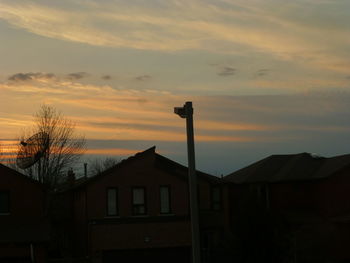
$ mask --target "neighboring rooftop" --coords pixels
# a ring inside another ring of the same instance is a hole
[[[278,155],[272,155],[237,171],[230,174],[224,177],[225,181],[241,184],[246,183],[271,182],[306,180],[311,180],[325,178],[350,165],[350,154],[328,158],[308,153],[298,153],[300,154]]]

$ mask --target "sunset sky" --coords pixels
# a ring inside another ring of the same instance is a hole
[[[88,140],[87,160],[93,156],[107,156],[126,157],[156,145],[157,152],[183,164],[187,164],[186,149],[185,121],[173,113],[173,108],[189,101],[193,102],[194,110],[197,169],[217,175],[227,174],[269,155],[305,152],[315,153],[324,156],[331,156],[350,153],[350,0],[149,0],[35,0],[0,0],[0,138],[3,145],[12,145],[22,130],[31,125],[33,115],[42,104],[52,105],[77,123],[77,132],[85,135]]]

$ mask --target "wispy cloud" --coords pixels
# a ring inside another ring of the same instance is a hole
[[[350,3],[343,1],[320,2],[316,1],[299,1],[291,3],[285,3],[277,0],[257,1],[248,1],[219,0],[214,2],[210,0],[201,1],[191,0],[170,1],[162,2],[152,0],[145,5],[140,3],[136,5],[123,1],[101,2],[97,3],[82,1],[73,2],[66,1],[61,5],[54,6],[44,2],[27,1],[23,2],[4,0],[0,5],[0,17],[15,26],[39,35],[98,46],[123,47],[139,49],[170,51],[197,49],[215,52],[240,54],[254,52],[264,53],[273,56],[278,59],[291,61],[295,63],[342,72],[348,72],[350,63],[344,54],[348,54],[348,45],[350,41],[348,27],[342,26],[350,23],[350,19],[345,11],[350,7]],[[325,39],[325,35],[333,36]]]
[[[153,77],[149,75],[143,75],[135,77],[135,80],[142,81],[146,81],[151,79]]]
[[[4,110],[17,101],[12,98],[30,97],[30,100],[22,100],[16,111],[26,113],[36,105],[40,106],[43,102],[55,105],[59,108],[76,112],[71,117],[78,122],[78,128],[86,134],[87,138],[97,138],[128,140],[161,141],[182,141],[186,140],[183,130],[183,120],[174,115],[172,107],[182,105],[184,100],[182,96],[155,90],[135,90],[116,88],[106,85],[90,85],[72,81],[56,80],[49,82],[42,82],[35,80],[28,82],[5,82],[0,84]],[[212,96],[192,96],[187,98],[194,101],[195,105],[196,129],[196,137],[198,141],[217,142],[221,141],[240,142],[279,141],[294,137],[293,132],[308,134],[312,131],[327,132],[341,132],[349,128],[347,106],[350,101],[350,95],[346,93],[310,93],[310,94],[270,96],[239,96],[235,97],[227,96],[218,97]],[[19,115],[14,118],[0,114],[0,123],[5,127],[13,131],[30,123],[27,115],[24,119]]]
[[[270,71],[270,69],[261,69],[257,71],[256,71],[254,75],[257,77],[262,77],[268,75]]]
[[[101,78],[101,79],[106,80],[111,80],[112,78],[112,76],[110,75],[103,75]]]
[[[12,75],[8,77],[8,80],[14,82],[26,82],[30,81],[43,82],[48,82],[53,83],[53,81],[57,81],[57,83],[63,80],[67,80],[74,81],[82,79],[87,77],[91,75],[90,74],[85,72],[75,72],[67,74],[63,76],[60,76],[52,73],[38,72],[28,72],[24,73],[17,73]],[[110,76],[102,76],[106,79],[110,79]]]
[[[89,76],[89,74],[85,72],[77,72],[73,73],[70,73],[65,77],[69,80],[78,80]]]
[[[8,77],[8,80],[13,81],[23,81],[40,80],[50,80],[55,78],[56,76],[52,73],[45,73],[38,72],[34,73],[17,73]]]
[[[91,149],[87,149],[85,154],[92,155],[112,155],[119,156],[132,155],[139,151],[145,150],[143,149],[136,150],[134,149],[118,149],[112,148],[114,149],[109,148],[103,149],[105,148],[100,148],[96,149],[90,148]]]
[[[220,70],[217,74],[220,76],[231,76],[235,74],[236,73],[236,69],[231,67],[226,67],[228,66],[220,68]]]
[[[207,156],[212,159],[213,155],[231,159],[231,152],[260,152],[264,158],[267,153],[285,153],[291,149],[299,151],[314,151],[320,148],[335,152],[347,141],[350,127],[348,106],[350,102],[350,93],[337,91],[329,92],[313,92],[291,95],[237,96],[186,96],[167,93],[157,90],[135,90],[107,85],[83,84],[77,80],[68,81],[63,78],[45,80],[33,79],[29,81],[7,81],[0,83],[0,100],[2,107],[0,111],[1,138],[16,138],[23,128],[31,126],[32,115],[43,102],[53,105],[71,119],[77,122],[77,131],[84,134],[88,140],[99,140],[103,138],[106,142],[92,145],[87,151],[87,155],[105,155],[126,156],[154,145],[162,145],[162,149],[173,151],[175,155],[184,149],[178,149],[186,146],[185,121],[173,113],[173,106],[182,106],[185,100],[193,101],[194,107],[195,140],[199,149],[198,154]],[[15,151],[8,150],[7,155],[15,154]],[[209,154],[214,146],[217,152]],[[109,141],[114,142],[111,148]]]

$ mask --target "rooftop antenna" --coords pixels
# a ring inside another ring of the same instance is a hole
[[[49,136],[47,133],[43,132],[39,132],[30,137],[26,140],[20,142],[20,145],[16,160],[16,163],[18,167],[22,169],[26,169],[30,167],[40,160],[41,157],[43,157],[49,146]]]

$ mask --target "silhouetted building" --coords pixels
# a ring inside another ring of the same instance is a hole
[[[191,262],[191,240],[188,174],[187,168],[155,152],[155,146],[125,160],[95,176],[78,178],[70,170],[67,182],[47,196],[41,184],[5,166],[0,165],[0,261],[19,262],[44,262],[47,252],[51,258],[80,262],[148,261],[155,262]],[[236,262],[334,262],[350,260],[350,155],[326,158],[306,153],[286,155],[272,155],[222,178],[197,171],[198,181],[199,213],[202,262],[226,262],[230,260]],[[45,213],[50,218],[50,228]]]
[[[286,155],[273,155],[237,171],[223,178],[230,184],[230,223],[233,232],[241,238],[241,244],[249,243],[244,236],[243,229],[247,230],[245,235],[249,237],[249,229],[253,230],[256,234],[251,236],[250,244],[252,251],[257,247],[263,248],[262,254],[270,250],[269,262],[282,262],[280,257],[287,256],[295,262],[334,262],[334,260],[350,260],[350,155],[346,155],[326,158],[305,153]],[[246,250],[248,246],[240,250]],[[284,245],[284,248],[277,246]]]
[[[0,262],[32,262],[32,259],[39,263],[46,262],[46,246],[49,240],[49,224],[45,217],[44,200],[45,191],[41,184],[20,173],[1,164],[0,165]]]
[[[189,207],[189,194],[187,168],[156,153],[155,146],[125,160],[101,174],[86,180],[77,180],[74,188],[66,193],[73,195],[74,205],[73,213],[74,231],[74,257],[81,258],[87,256],[92,260],[99,262],[116,262],[117,260],[133,262],[137,260],[145,262],[190,262],[191,256],[191,237]],[[200,209],[200,224],[202,243],[202,253],[207,262],[214,256],[216,249],[220,248],[223,234],[228,227],[228,218],[225,212],[228,205],[226,196],[227,192],[220,178],[203,173],[198,172]]]

